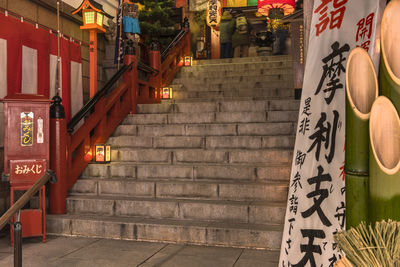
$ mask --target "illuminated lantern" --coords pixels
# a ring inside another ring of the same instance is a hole
[[[269,17],[273,19],[278,18],[276,14],[284,13],[283,14],[284,16],[288,15],[294,12],[295,8],[295,0],[258,0],[258,12],[263,15]]]
[[[207,25],[211,27],[215,27],[219,25],[220,24],[222,11],[221,4],[219,0],[210,0],[207,2],[206,15],[207,15],[206,18]]]
[[[88,30],[90,34],[89,50],[90,52],[90,97],[93,97],[97,91],[97,33],[103,33],[107,31],[103,28],[104,16],[105,14],[103,10],[101,5],[96,2],[92,0],[84,0],[78,8],[71,13],[76,14],[82,11],[83,25],[79,29]]]
[[[111,147],[110,145],[100,144],[95,144],[95,162],[100,163],[109,163],[111,160]]]
[[[192,64],[192,57],[190,56],[185,56],[184,61],[184,66],[191,66]]]
[[[171,99],[172,97],[172,88],[170,87],[163,87],[162,90],[162,99]]]

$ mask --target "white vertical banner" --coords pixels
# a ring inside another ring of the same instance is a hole
[[[55,55],[50,54],[50,62],[49,60],[50,65],[49,70],[50,70],[50,74],[49,76],[50,80],[49,95],[49,99],[51,99],[56,95],[57,91],[57,74],[58,76],[57,69],[57,62],[58,64],[57,56]],[[61,70],[60,71],[62,74]],[[60,59],[61,61],[61,58]],[[61,95],[61,92],[60,93]]]
[[[37,94],[38,92],[37,88],[38,84],[38,54],[37,50],[26,46],[22,46],[22,75],[21,88],[21,92],[25,94]]]
[[[7,40],[0,38],[0,98],[6,97],[7,93]],[[3,104],[1,101],[0,106],[0,125],[4,125],[4,115]],[[4,147],[4,126],[0,128],[0,147]]]
[[[373,59],[378,51],[376,49],[377,27],[387,0],[315,0],[313,11],[302,96],[300,106],[293,160],[289,188],[288,201],[280,257],[279,266],[309,266],[328,267],[333,266],[340,256],[332,236],[337,232],[345,229],[345,184],[344,180],[345,112],[345,85],[346,61],[351,49],[357,46],[369,46],[369,52]]]

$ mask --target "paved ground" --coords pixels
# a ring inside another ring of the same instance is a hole
[[[279,253],[256,250],[232,248],[211,247],[187,245],[112,240],[88,238],[73,238],[49,236],[46,243],[42,243],[40,238],[23,238],[23,267],[34,266],[55,266],[59,267],[66,266],[102,266],[139,266],[144,267],[155,266],[170,267],[174,266],[179,267],[223,267],[227,266],[244,267],[255,267],[259,266],[268,267],[274,267],[278,266],[278,261]],[[8,237],[0,237],[0,266],[4,267],[9,266],[13,266],[13,247],[9,247],[9,241]]]

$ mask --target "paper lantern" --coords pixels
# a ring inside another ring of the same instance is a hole
[[[290,14],[294,12],[295,8],[295,0],[258,0],[258,12],[265,16],[268,16],[271,9],[282,9],[283,12],[285,16]]]
[[[72,12],[72,14],[76,14],[80,12],[82,12],[83,24],[84,25],[79,28],[83,29],[90,30],[95,30],[98,32],[103,32],[107,31],[103,28],[104,16],[104,11],[95,4],[94,1],[88,0],[84,0],[78,8]]]
[[[211,27],[215,27],[219,25],[220,24],[222,8],[221,9],[221,4],[219,0],[210,0],[207,2],[206,15],[207,13],[206,19],[207,25]]]
[[[107,163],[111,162],[111,147],[110,145],[100,144],[95,144],[95,162],[100,163]]]

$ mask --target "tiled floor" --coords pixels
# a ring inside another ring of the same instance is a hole
[[[242,267],[255,267],[259,266],[268,267],[274,267],[278,266],[278,261],[279,253],[266,251],[235,248],[209,247],[201,246],[143,242],[86,238],[73,238],[49,236],[46,243],[42,243],[40,238],[27,238],[23,239],[23,266],[41,267],[46,266],[55,266],[59,267],[66,266],[137,266],[150,267],[148,266],[177,267],[221,267],[229,266]],[[4,237],[0,239],[0,266],[13,266],[13,247],[10,247],[8,238]]]

